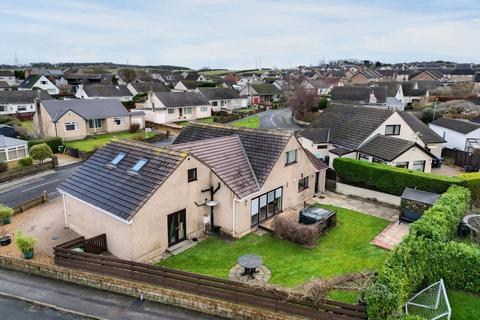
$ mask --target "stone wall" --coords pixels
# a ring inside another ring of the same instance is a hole
[[[139,297],[142,293],[145,299],[201,312],[231,319],[266,320],[299,320],[303,318],[269,310],[257,308],[247,305],[218,300],[175,290],[117,278],[109,276],[72,269],[4,256],[0,256],[0,267],[38,275],[96,288],[112,292],[128,295],[134,297]]]

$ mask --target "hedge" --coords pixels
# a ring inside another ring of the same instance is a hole
[[[365,296],[368,308],[369,319],[396,319],[401,316],[404,304],[412,295],[416,291],[438,281],[442,277],[447,287],[477,292],[480,290],[480,247],[451,241],[455,235],[456,227],[461,219],[470,210],[470,190],[457,186],[451,186],[430,209],[425,212],[419,220],[410,225],[410,235],[389,254],[375,282],[367,288]]]
[[[421,190],[440,194],[445,192],[451,185],[465,185],[464,181],[457,177],[451,177],[421,172],[413,170],[398,168],[392,166],[347,158],[335,158],[333,164],[335,171],[342,182],[395,195],[401,195],[406,187],[415,188]]]
[[[44,143],[48,145],[51,149],[53,153],[57,153],[58,151],[58,147],[64,144],[62,138],[58,137],[51,137],[49,138],[33,140],[29,140],[28,143],[28,147],[29,149],[33,146],[35,145]]]
[[[480,205],[480,172],[476,172],[474,173],[469,173],[459,174],[461,175],[457,176],[465,181],[465,185],[471,190],[472,194],[472,200],[475,205]]]

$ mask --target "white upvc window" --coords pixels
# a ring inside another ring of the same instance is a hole
[[[207,112],[208,111],[208,107],[206,106],[202,106],[200,109],[201,112]]]
[[[27,149],[26,146],[20,146],[16,147],[0,149],[0,162],[4,162],[16,160],[23,158],[28,155]]]
[[[185,114],[192,114],[192,107],[188,107],[183,110],[185,110]]]
[[[65,125],[65,131],[78,131],[79,129],[79,123],[77,122],[67,122],[63,125]]]
[[[175,109],[173,108],[168,108],[167,111],[168,109],[168,114],[175,114]]]
[[[114,117],[113,120],[114,125],[119,126],[124,124],[124,119],[120,117]]]

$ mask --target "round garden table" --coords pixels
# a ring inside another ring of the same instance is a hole
[[[243,273],[242,272],[242,276],[248,275],[252,278],[254,278],[255,273],[259,272],[256,269],[260,267],[263,263],[263,258],[254,254],[247,254],[239,257],[237,261],[238,264],[245,269]]]

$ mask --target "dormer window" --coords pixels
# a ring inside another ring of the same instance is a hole
[[[143,166],[147,163],[147,160],[143,159],[140,159],[131,169],[132,172],[138,173]]]
[[[111,162],[112,165],[117,165],[125,156],[125,154],[123,153],[119,153]]]

